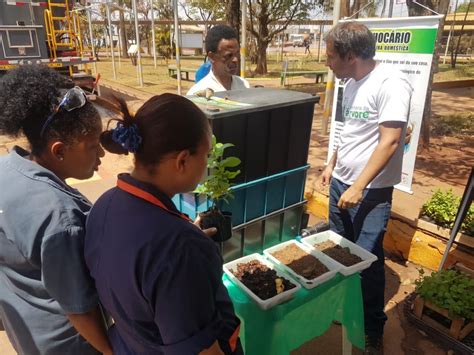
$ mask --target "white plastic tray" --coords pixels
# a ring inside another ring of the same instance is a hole
[[[315,287],[329,280],[336,275],[339,269],[339,264],[335,262],[324,254],[316,250],[294,240],[285,242],[264,250],[265,256],[280,269],[290,274],[302,284],[305,288],[310,289]],[[272,253],[280,250],[291,244],[293,244],[315,257],[327,267],[329,271],[313,279],[307,279],[297,273],[274,257]]]
[[[284,302],[292,298],[293,296],[301,287],[295,280],[275,268],[274,265],[259,254],[255,253],[250,255],[249,255],[224,264],[223,269],[233,283],[236,285],[252,298],[259,306],[262,310],[266,310]],[[231,271],[232,270],[237,271],[237,264],[242,263],[246,263],[252,260],[257,260],[263,264],[276,271],[277,275],[286,279],[292,283],[296,287],[284,291],[271,298],[264,300],[261,299],[241,282]]]
[[[342,264],[331,258],[334,262],[338,264],[340,268],[339,271],[342,274],[347,276],[357,272],[359,272],[369,267],[373,262],[377,260],[377,256],[373,254],[352,242],[336,233],[332,231],[326,231],[311,235],[302,239],[303,244],[308,246],[315,250],[317,250],[314,246],[315,244],[330,240],[344,248],[348,247],[351,253],[360,257],[362,261],[349,267]]]

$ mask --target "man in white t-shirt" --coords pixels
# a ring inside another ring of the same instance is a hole
[[[327,57],[327,64],[339,79],[346,79],[342,104],[342,113],[344,124],[337,147],[322,175],[322,185],[330,184],[330,201],[329,212],[330,228],[376,255],[379,259],[361,273],[364,307],[366,342],[365,354],[383,354],[383,328],[387,318],[384,312],[384,290],[385,286],[384,267],[383,238],[390,215],[393,186],[400,182],[403,153],[403,140],[409,115],[412,87],[403,73],[375,61],[375,38],[365,25],[357,22],[345,22],[337,25],[326,35]]]
[[[237,35],[231,27],[224,25],[217,25],[210,29],[207,34],[205,40],[206,51],[212,67],[209,73],[197,83],[190,88],[186,95],[193,95],[197,92],[209,88],[215,92],[231,90],[236,90],[249,88],[249,83],[244,79],[237,76],[239,69],[239,55],[240,49]]]

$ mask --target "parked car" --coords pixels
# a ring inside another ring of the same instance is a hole
[[[303,45],[304,39],[304,35],[292,35],[291,34],[290,39],[292,42],[293,47],[302,47]]]

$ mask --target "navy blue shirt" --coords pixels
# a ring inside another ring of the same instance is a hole
[[[66,313],[85,313],[95,308],[98,304],[98,297],[84,261],[83,251],[85,219],[91,205],[89,201],[75,189],[70,187],[49,170],[28,159],[29,153],[16,146],[9,154],[0,158],[0,317],[6,329],[8,336],[16,351],[20,354],[32,355],[41,354],[70,354],[85,355],[99,354],[76,330],[66,317]]]
[[[209,347],[217,340],[226,354],[231,354],[229,340],[239,324],[226,289],[222,282],[222,259],[216,245],[197,227],[188,221],[145,200],[118,188],[113,188],[100,197],[92,209],[87,221],[85,247],[86,262],[95,281],[101,302],[116,323],[109,332],[115,354],[196,354]],[[119,179],[155,196],[170,210],[179,213],[170,198],[149,184],[141,183],[127,174],[120,174]]]

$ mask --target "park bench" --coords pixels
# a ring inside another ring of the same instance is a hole
[[[324,83],[326,82],[327,74],[327,70],[319,70],[315,71],[282,71],[280,75],[280,84],[282,87],[285,83],[287,77],[296,76],[314,76],[315,78],[315,83]]]
[[[189,78],[189,73],[194,73],[198,70],[194,68],[192,68],[180,67],[181,76],[183,80],[191,81]],[[176,65],[169,65],[168,68],[169,76],[172,77],[176,76],[177,78],[177,69]],[[185,78],[184,80],[182,76],[183,72],[185,74]]]

